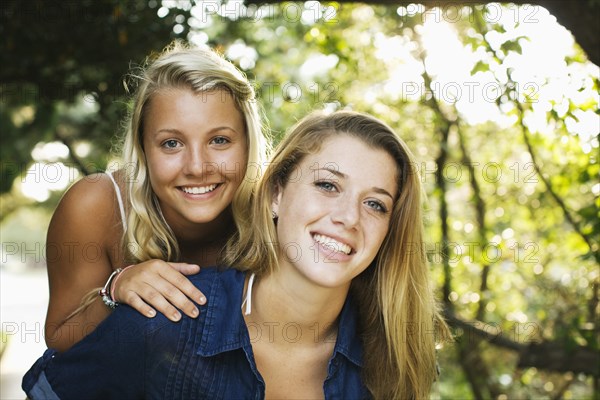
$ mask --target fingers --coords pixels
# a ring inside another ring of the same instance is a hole
[[[145,284],[137,288],[138,292],[128,291],[124,297],[122,302],[131,306],[144,315],[150,316],[151,312],[146,310],[153,310],[156,316],[156,311],[148,305],[148,303],[153,305],[158,311],[172,321],[176,322],[181,319],[181,315],[177,309],[172,304],[168,302],[162,294],[150,285]]]
[[[169,319],[175,322],[179,321],[181,318],[181,314],[166,298],[163,293],[148,285],[147,284],[147,289],[140,295],[146,302],[150,304]],[[192,307],[196,310],[195,315],[193,311],[192,311],[190,316],[194,317],[198,315],[198,311],[193,305]]]
[[[192,275],[197,273],[200,271],[200,267],[197,264],[179,263],[170,262],[166,264],[168,264],[173,268],[179,272],[185,275]]]
[[[194,301],[200,304],[206,304],[206,298],[179,270],[189,272],[194,270],[198,273],[199,267],[191,264],[177,263],[167,263],[157,260],[150,260],[123,271],[121,276],[115,287],[115,300],[128,304],[144,315],[151,317],[152,312],[158,311],[174,322],[181,320],[181,314],[178,310],[193,318],[199,316],[199,311]]]
[[[186,286],[179,279],[185,280],[185,283],[191,285],[185,276],[177,273],[181,278],[176,277],[174,278],[168,274],[163,279],[152,283],[152,290],[149,290],[144,299],[170,319],[177,322],[181,317],[180,313],[175,308],[175,307],[190,317],[194,318],[198,316],[199,311],[195,304],[187,297],[186,292],[181,290],[181,286]],[[170,283],[174,281],[180,281],[177,284]]]
[[[182,293],[188,298],[193,300],[202,305],[206,303],[206,298],[202,292],[198,288],[192,284],[188,278],[180,273],[172,270],[161,270],[161,275],[165,277],[175,288],[175,292],[171,294],[176,297],[181,298],[178,292]],[[174,302],[173,304],[177,306]]]
[[[141,314],[146,316],[152,319],[156,314],[156,310],[151,307],[140,298],[137,294],[133,292],[129,292],[130,294],[127,299],[127,301],[122,301],[135,309]]]

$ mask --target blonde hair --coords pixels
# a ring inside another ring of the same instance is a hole
[[[168,46],[156,58],[147,58],[145,68],[141,68],[138,74],[131,74],[131,78],[137,85],[124,139],[122,157],[125,164],[125,175],[130,208],[127,219],[128,227],[123,236],[122,243],[128,263],[137,263],[156,258],[168,261],[178,261],[180,256],[179,246],[171,229],[163,217],[158,201],[150,185],[148,170],[143,147],[143,129],[144,115],[152,96],[160,90],[172,88],[188,88],[197,93],[224,90],[232,96],[245,121],[248,157],[243,179],[234,196],[231,207],[237,230],[250,224],[248,216],[255,185],[269,146],[269,142],[266,137],[266,129],[261,122],[260,111],[253,88],[241,71],[214,51],[209,49],[192,48],[176,40]],[[89,307],[97,298],[99,288],[94,288],[83,297],[78,308],[66,317],[65,321]]]
[[[234,196],[232,203],[232,212],[237,229],[250,223],[246,220],[259,168],[248,168],[252,166],[261,166],[266,154],[268,142],[265,138],[258,105],[253,88],[242,72],[211,49],[191,48],[179,42],[174,42],[156,58],[148,61],[147,65],[136,78],[139,82],[137,88],[129,120],[123,148],[123,160],[126,166],[133,168],[132,174],[127,174],[127,185],[131,208],[128,217],[128,227],[124,239],[125,253],[131,262],[140,262],[155,258],[167,261],[179,261],[180,251],[176,238],[163,216],[156,196],[151,188],[147,164],[143,147],[143,131],[144,117],[151,99],[154,94],[166,88],[187,88],[197,93],[224,90],[231,95],[245,122],[248,157],[243,179]]]
[[[271,213],[271,205],[275,186],[284,187],[294,170],[306,155],[316,153],[327,139],[341,135],[349,135],[365,142],[370,147],[383,150],[390,154],[396,162],[398,171],[398,196],[394,204],[388,233],[373,263],[363,273],[353,280],[351,290],[360,295],[360,321],[364,347],[364,361],[363,376],[365,384],[375,398],[426,399],[437,374],[435,348],[435,332],[445,333],[447,328],[437,309],[430,283],[426,257],[422,246],[423,234],[421,207],[422,189],[414,158],[403,141],[384,123],[370,116],[354,112],[340,111],[331,114],[313,113],[298,122],[278,146],[259,184],[253,209],[253,225],[240,231],[239,241],[225,252],[223,261],[240,269],[252,270],[258,275],[271,273],[277,266],[276,232]]]

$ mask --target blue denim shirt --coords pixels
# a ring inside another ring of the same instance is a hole
[[[199,274],[190,277],[191,281],[207,295],[208,302],[200,308],[200,317],[193,319],[185,316],[175,324],[160,314],[150,320],[128,306],[120,306],[88,336],[63,354],[49,348],[36,362],[23,378],[22,387],[31,399],[186,399],[263,399],[265,394],[265,383],[257,368],[252,349],[252,340],[266,339],[268,327],[247,329],[241,310],[245,273],[230,269],[203,268]],[[349,296],[341,313],[337,340],[328,365],[328,375],[323,386],[325,399],[355,399],[371,397],[361,380],[362,348],[357,331],[357,314]],[[291,341],[299,334],[315,334],[315,332],[299,332],[297,326],[289,330]]]

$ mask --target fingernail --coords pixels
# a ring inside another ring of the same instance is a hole
[[[199,300],[199,304],[205,304],[206,302],[206,298],[204,297],[200,297]]]
[[[152,317],[151,318],[155,316],[156,315],[156,311],[154,310],[149,310],[147,313],[148,317]]]
[[[178,312],[176,312],[172,314],[174,322],[175,321],[179,321],[179,320],[181,317],[180,313]]]
[[[192,313],[194,317],[198,316],[199,313],[198,308],[197,310],[196,308],[192,310]]]

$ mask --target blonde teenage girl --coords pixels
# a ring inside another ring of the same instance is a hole
[[[50,299],[45,327],[47,345],[60,351],[66,350],[95,328],[118,303],[127,303],[147,317],[156,316],[156,309],[174,321],[182,319],[179,310],[192,318],[198,315],[197,304],[204,304],[207,298],[184,276],[199,272],[199,267],[214,265],[223,246],[236,231],[239,224],[245,223],[254,185],[264,157],[266,143],[252,86],[237,68],[212,50],[191,48],[175,42],[133,75],[137,85],[124,143],[121,168],[113,172],[86,177],[72,186],[64,196],[54,214],[49,227],[47,239]],[[102,295],[98,296],[98,289],[103,287]]]

